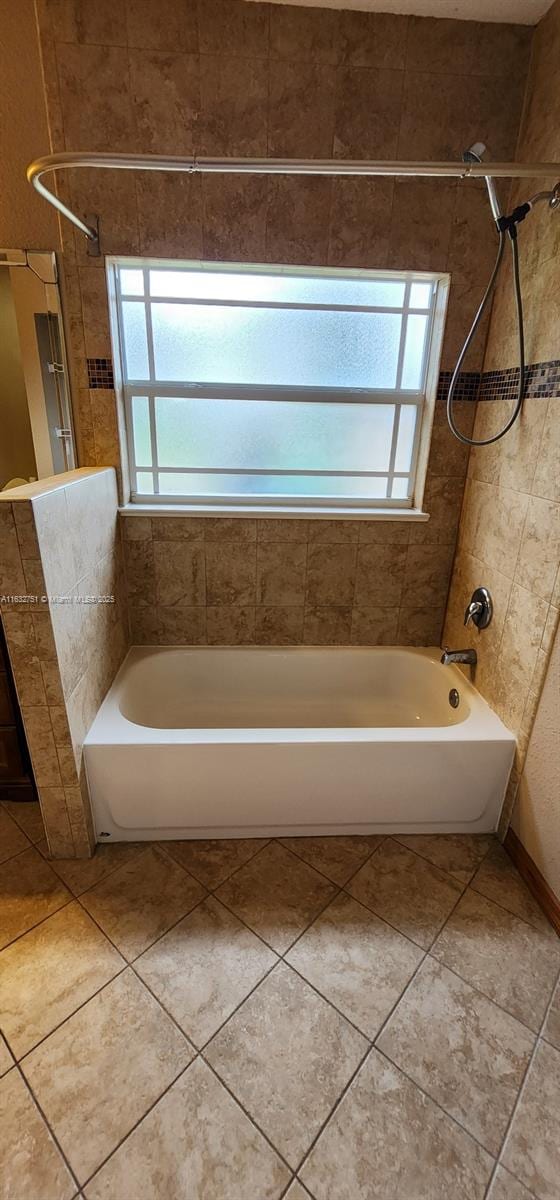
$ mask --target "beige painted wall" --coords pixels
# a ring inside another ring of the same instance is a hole
[[[538,706],[512,819],[513,828],[556,896],[560,899],[560,636],[557,632],[551,654],[547,674]]]
[[[59,240],[58,223],[53,210],[37,197],[27,183],[24,170],[34,158],[51,152],[34,5],[33,0],[0,0],[0,247],[13,248],[57,249]]]
[[[445,626],[445,640],[452,645],[465,640],[462,613],[474,587],[483,584],[490,588],[495,602],[494,621],[487,631],[473,637],[480,658],[475,683],[519,740],[504,822],[511,811],[560,613],[560,382],[556,383],[550,396],[532,396],[525,401],[522,416],[512,431],[499,444],[471,451],[456,557]],[[544,362],[559,359],[560,301],[560,215],[541,205],[518,230],[524,300],[527,362]],[[536,30],[517,152],[518,160],[560,161],[560,91],[558,68],[560,57],[560,0],[556,1]],[[484,364],[485,371],[516,366],[516,330],[509,263],[496,294]],[[479,403],[474,436],[485,438],[502,425],[512,406],[503,401]],[[522,180],[513,187],[509,203],[516,204],[544,185],[536,180]]]
[[[22,366],[20,345],[10,279],[10,273],[7,268],[1,267],[0,273],[0,490],[11,478],[20,477],[27,479],[36,476],[37,471],[34,453],[26,390]]]

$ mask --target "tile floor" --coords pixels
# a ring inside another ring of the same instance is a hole
[[[0,1198],[6,1200],[429,1200],[559,1200],[560,1187],[560,943],[499,844],[486,837],[317,838],[102,846],[91,862],[50,862],[36,806],[0,806]]]

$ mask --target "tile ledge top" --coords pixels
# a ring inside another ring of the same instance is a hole
[[[27,484],[12,488],[5,491],[0,491],[0,501],[13,501],[34,499],[45,494],[53,492],[58,489],[67,487],[84,479],[95,475],[99,475],[107,471],[115,472],[113,466],[105,467],[89,467],[79,468],[53,476],[46,477]]]
[[[150,504],[131,503],[118,507],[119,514],[128,517],[186,516],[253,517],[257,518],[270,517],[280,517],[284,519],[321,519],[358,520],[427,522],[430,518],[429,514],[419,509],[381,509],[357,507],[335,508],[324,508],[285,506],[172,504]]]

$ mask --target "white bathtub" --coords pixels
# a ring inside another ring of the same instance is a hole
[[[84,751],[98,840],[176,839],[181,838],[388,832],[488,832],[496,828],[513,758],[515,739],[457,668],[441,666],[438,650],[391,648],[134,648],[130,650],[86,737]],[[459,691],[459,707],[449,705],[450,689]]]

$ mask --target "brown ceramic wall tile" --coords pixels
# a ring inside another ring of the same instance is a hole
[[[170,258],[196,259],[203,257],[202,236],[202,177],[173,173],[138,172],[136,179],[139,239],[141,253]]]
[[[206,545],[207,598],[209,605],[250,605],[255,603],[256,573],[256,556],[254,550],[248,550],[246,546],[233,543],[212,543]]]
[[[185,607],[204,605],[206,600],[206,585],[204,551],[201,546],[185,541],[165,541],[153,540],[154,571],[156,602],[160,605],[171,606],[176,605]]]
[[[118,47],[103,45],[75,45],[60,43],[57,47],[57,63],[64,117],[65,138],[68,148],[96,151],[106,151],[109,145],[111,153],[134,151],[134,135],[133,112],[128,87],[127,73],[123,69],[123,53]],[[83,101],[85,95],[89,99],[86,105]]]
[[[391,235],[391,215],[393,202],[394,184],[393,179],[338,177],[333,180],[329,248],[329,264],[339,267],[385,268],[388,264]]]
[[[271,176],[268,181],[268,201],[266,235],[266,260],[275,263],[293,263],[305,265],[322,264],[327,261],[332,180],[319,177]]]
[[[392,605],[399,606],[401,599],[407,552],[406,547],[400,544],[396,546],[375,544],[359,545],[356,587],[356,602],[361,605]]]
[[[294,63],[315,62],[328,64],[332,67],[338,62],[340,51],[339,29],[340,17],[339,12],[323,9],[319,11],[313,8],[299,8],[292,5],[273,5],[270,10],[269,55],[272,60],[284,60]]]
[[[354,645],[393,645],[397,643],[399,612],[398,607],[368,607],[355,605],[352,612],[351,640]]]
[[[307,606],[305,612],[303,640],[306,644],[317,645],[340,644],[348,644],[351,636],[352,608]]]
[[[232,645],[250,643],[254,642],[255,630],[255,608],[251,606],[238,605],[234,606],[210,606],[206,609],[207,625],[207,637],[209,645]]]
[[[229,54],[246,58],[266,58],[268,51],[269,11],[264,5],[247,6],[242,0],[203,0],[198,4],[199,22],[199,43],[201,54]]]
[[[308,549],[307,564],[306,605],[311,606],[331,605],[336,606],[352,605],[356,573],[357,547],[353,545],[310,545]]]
[[[198,55],[142,49],[130,49],[128,58],[130,77],[130,93],[135,115],[138,150],[143,153],[182,155],[192,154],[195,149],[197,122],[200,106],[200,72]]]
[[[336,76],[331,66],[318,62],[309,63],[303,71],[300,63],[279,61],[270,63],[269,80],[268,153],[274,157],[306,158],[311,157],[328,158],[332,156],[334,129]]]
[[[196,52],[198,47],[197,7],[196,0],[158,0],[157,7],[149,0],[125,0],[127,22],[128,46],[151,50]]]
[[[203,226],[203,253],[207,259],[242,261],[264,261],[265,255],[268,185],[266,177],[249,177],[234,175],[221,176],[210,174],[202,177],[204,221]]]
[[[266,645],[297,645],[303,640],[304,606],[262,606],[258,605],[256,609],[255,634],[255,640],[257,644]]]
[[[227,155],[234,156],[264,156],[267,149],[267,99],[268,85],[266,64],[258,60],[244,60],[207,55],[202,58],[200,82],[201,110],[196,150],[199,154],[213,156]]]
[[[344,67],[339,71],[337,106],[335,124],[334,155],[339,158],[392,159],[396,157],[399,128],[400,109],[404,75],[402,71]]]
[[[268,542],[258,546],[257,555],[257,603],[261,605],[275,606],[290,605],[302,605],[305,597],[307,550],[307,543],[280,543]]]
[[[340,15],[340,30],[341,54],[343,61],[355,67],[401,68],[405,67],[405,61],[408,27],[408,18],[384,13],[370,13],[354,11],[342,11]]]

